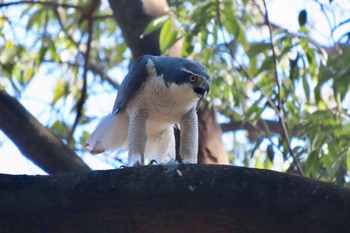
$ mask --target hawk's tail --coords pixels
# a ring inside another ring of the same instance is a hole
[[[123,149],[127,148],[127,137],[128,133],[129,117],[121,112],[115,115],[110,114],[101,119],[100,123],[97,126],[95,130],[89,137],[87,140],[87,148],[94,154],[102,153],[102,152],[115,149]]]

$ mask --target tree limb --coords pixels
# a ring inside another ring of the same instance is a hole
[[[121,28],[124,38],[132,52],[134,60],[145,54],[157,55],[161,55],[159,44],[159,38],[160,30],[157,30],[141,38],[140,37],[144,30],[147,26],[154,18],[167,14],[167,10],[168,6],[166,1],[140,0],[133,1],[131,5],[129,0],[125,0],[113,1],[109,1],[111,7],[113,11],[113,14],[119,27]],[[145,9],[152,9],[147,12],[146,13]]]
[[[48,1],[12,1],[14,2],[0,3],[0,8],[2,7],[6,7],[10,6],[28,4],[34,4],[50,6],[55,7],[73,8],[77,10],[82,11],[84,10],[84,8],[80,6],[70,4],[60,3]]]
[[[141,232],[145,233],[172,232],[198,232],[205,233],[209,232],[282,233],[347,233],[350,228],[350,190],[331,184],[296,176],[264,170],[227,166],[205,165],[168,165],[166,166],[153,166],[133,167],[107,171],[96,171],[87,173],[44,176],[22,176],[0,175],[0,228],[2,233],[43,232],[57,233],[62,232],[115,232],[124,233]]]
[[[274,76],[276,84],[277,89],[277,93],[276,94],[278,103],[276,107],[275,103],[268,97],[267,99],[272,108],[274,109],[279,119],[280,124],[283,130],[283,138],[285,142],[288,149],[289,153],[293,160],[293,162],[292,162],[295,166],[297,170],[297,171],[300,175],[304,176],[304,173],[297,159],[291,146],[291,142],[286,123],[281,111],[283,107],[281,103],[281,88],[277,70],[277,57],[275,51],[273,40],[273,36],[272,27],[269,20],[269,15],[267,7],[266,2],[267,1],[263,0],[263,4],[265,9],[265,16],[266,22],[268,26],[270,39],[271,50],[272,52],[273,62]]]
[[[0,128],[17,146],[24,155],[48,173],[57,173],[77,171],[89,171],[90,169],[69,147],[64,144],[47,129],[38,122],[19,102],[10,96],[3,90],[0,89]]]
[[[68,145],[70,145],[73,138],[74,133],[77,126],[83,113],[83,109],[87,96],[87,76],[89,67],[90,53],[91,46],[93,33],[93,22],[92,18],[93,14],[97,7],[100,3],[100,1],[93,1],[92,0],[91,5],[89,5],[84,13],[81,17],[78,24],[79,24],[86,19],[88,21],[87,30],[87,35],[86,50],[84,54],[84,63],[82,79],[83,79],[83,85],[81,90],[81,94],[78,100],[76,108],[76,117],[72,126],[70,130],[69,131],[67,139]]]

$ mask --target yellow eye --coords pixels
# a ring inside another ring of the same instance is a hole
[[[198,78],[198,76],[192,75],[189,76],[189,80],[192,84],[193,83],[197,82]]]

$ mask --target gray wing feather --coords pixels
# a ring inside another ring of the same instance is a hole
[[[117,97],[115,101],[112,113],[114,115],[121,111],[123,111],[127,106],[128,102],[142,87],[148,77],[147,68],[146,70],[146,65],[151,56],[146,55],[139,58],[138,58],[133,66],[126,76],[122,83],[118,92]]]

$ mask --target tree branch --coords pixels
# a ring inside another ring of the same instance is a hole
[[[255,124],[245,121],[232,121],[228,123],[224,123],[220,124],[221,127],[223,132],[235,131],[245,129],[243,130],[247,130],[250,133],[254,133],[254,134],[265,131],[266,126],[266,124],[270,132],[277,134],[283,135],[282,129],[280,126],[279,122],[271,120],[267,120],[261,119]]]
[[[93,31],[93,22],[92,18],[93,10],[92,10],[88,7],[90,14],[89,16],[84,15],[88,21],[88,26],[87,24],[88,29],[87,36],[88,38],[86,44],[86,51],[84,55],[84,68],[82,77],[83,81],[83,87],[82,85],[81,95],[77,103],[76,112],[76,117],[67,137],[68,144],[69,146],[73,138],[73,135],[81,117],[83,113],[83,108],[85,101],[87,97],[87,75],[89,67],[90,52],[92,39]],[[96,2],[92,5],[96,7]],[[84,20],[83,17],[79,20]]]
[[[8,95],[5,91],[0,89],[0,128],[17,146],[22,153],[48,173],[57,173],[77,171],[90,171],[89,167],[71,150],[57,138],[47,129],[43,126],[15,99]]]
[[[209,232],[282,233],[347,233],[350,228],[350,190],[331,184],[296,176],[264,170],[228,166],[202,165],[178,165],[133,167],[107,171],[96,171],[88,173],[45,176],[22,176],[0,175],[0,228],[2,233],[43,232],[57,233],[62,232],[117,232],[124,233],[141,232],[146,233],[171,232],[198,232],[205,233]]]
[[[2,7],[6,7],[10,6],[26,4],[34,4],[50,6],[55,7],[73,8],[77,10],[82,11],[84,10],[84,8],[80,6],[69,4],[61,3],[46,1],[13,1],[15,2],[1,3],[0,4],[0,8]]]
[[[263,2],[265,10],[265,16],[266,22],[268,26],[272,53],[273,61],[273,63],[274,75],[277,88],[277,97],[278,103],[277,107],[273,101],[272,101],[270,97],[267,98],[268,102],[278,115],[279,121],[283,130],[283,137],[285,140],[289,153],[293,160],[294,165],[295,164],[297,171],[300,175],[304,176],[304,173],[291,147],[290,142],[290,137],[289,135],[287,126],[285,121],[282,115],[281,110],[283,107],[281,103],[281,97],[280,95],[281,89],[278,76],[277,67],[277,58],[274,47],[273,40],[273,36],[272,27],[270,23],[269,18],[266,2],[267,1],[263,0]]]
[[[144,30],[147,26],[154,18],[167,14],[166,8],[168,7],[166,1],[140,0],[134,1],[131,5],[129,0],[125,0],[113,1],[110,0],[109,2],[112,9],[114,13],[114,17],[118,25],[122,30],[124,39],[132,51],[133,57],[135,59],[145,54],[157,55],[161,55],[159,44],[159,38],[160,30],[157,30],[141,38],[140,37]],[[149,9],[148,14],[144,9]]]
[[[96,65],[92,63],[89,63],[89,70],[95,74],[100,76],[101,78],[101,80],[105,81],[117,90],[119,89],[120,85],[119,83],[114,80],[109,76],[107,75],[105,71]]]

